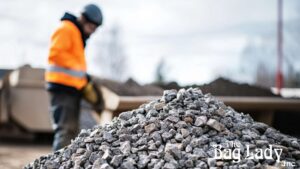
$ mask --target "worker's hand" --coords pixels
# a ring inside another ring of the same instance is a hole
[[[92,104],[96,104],[97,100],[98,102],[98,97],[96,92],[93,86],[92,82],[88,82],[86,86],[83,89],[83,96],[85,100]]]
[[[92,81],[89,81],[85,87],[84,87],[82,91],[83,97],[86,101],[92,105],[93,109],[99,113],[100,114],[104,109],[104,100],[101,92],[97,87]]]

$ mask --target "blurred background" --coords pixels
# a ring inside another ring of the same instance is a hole
[[[124,81],[130,77],[143,84],[158,80],[157,72],[161,72],[164,81],[175,81],[182,85],[198,83],[199,84],[211,81],[217,77],[222,76],[241,82],[255,83],[267,87],[274,86],[277,61],[277,0],[253,0],[249,1],[229,0],[191,0],[187,2],[182,0],[164,1],[157,0],[147,1],[130,0],[126,1],[118,0],[102,0],[100,1],[91,1],[101,6],[104,14],[104,24],[88,42],[86,53],[88,64],[89,72],[97,76]],[[57,26],[64,12],[68,11],[78,15],[81,9],[88,1],[78,0],[46,0],[42,1],[30,0],[15,0],[7,1],[1,0],[0,15],[1,21],[0,34],[1,68],[15,68],[25,64],[29,64],[35,67],[45,67],[51,35]],[[299,54],[300,34],[300,2],[296,0],[286,0],[283,4],[283,26],[284,36],[283,49],[284,53],[283,66],[285,87],[294,87],[299,86],[300,58]]]
[[[65,12],[70,12],[78,16],[82,7],[89,3],[95,3],[101,7],[104,17],[104,25],[87,41],[86,54],[88,72],[94,76],[97,83],[108,88],[108,93],[105,98],[109,105],[101,117],[96,117],[91,113],[92,109],[82,102],[81,128],[85,129],[90,128],[97,124],[103,124],[109,122],[113,116],[117,116],[120,112],[130,110],[145,102],[162,95],[163,90],[193,87],[198,87],[205,93],[211,93],[239,112],[249,113],[254,119],[268,124],[282,132],[296,137],[300,137],[300,98],[300,0],[197,0],[174,0],[170,1],[162,0],[141,1],[137,0],[102,0],[94,1],[72,0],[45,0],[41,1],[33,0],[0,0],[0,78],[0,168],[19,168],[41,155],[51,153],[51,145],[53,133],[48,110],[49,105],[48,96],[44,86],[44,68],[46,68],[50,39],[51,35],[60,23],[60,19]],[[283,76],[282,89],[280,94],[275,90],[279,66]],[[279,31],[278,9],[282,9],[282,43],[278,43]],[[282,49],[282,61],[278,62],[280,45]]]

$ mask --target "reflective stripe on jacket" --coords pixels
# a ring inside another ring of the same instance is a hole
[[[63,20],[61,25],[55,32],[52,36],[51,41],[50,50],[48,60],[49,65],[46,71],[45,78],[47,82],[51,82],[68,86],[73,87],[79,90],[86,85],[87,81],[86,74],[86,64],[84,50],[84,44],[82,40],[82,36],[80,31],[75,24],[68,20]]]

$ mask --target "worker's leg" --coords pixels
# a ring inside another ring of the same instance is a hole
[[[78,132],[79,124],[80,100],[80,97],[78,96],[67,93],[61,92],[50,92],[51,104],[50,112],[51,112],[54,131],[56,133],[54,134],[53,149],[54,151],[58,150],[71,143],[71,139],[75,138]]]

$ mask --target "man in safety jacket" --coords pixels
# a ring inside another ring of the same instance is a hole
[[[101,101],[99,98],[99,91],[97,91],[95,85],[90,83],[90,78],[86,72],[87,68],[84,51],[86,45],[86,41],[96,30],[102,23],[103,18],[101,10],[95,4],[90,4],[85,6],[80,16],[78,17],[66,12],[61,19],[61,24],[51,37],[51,42],[48,60],[48,66],[45,75],[45,79],[47,83],[47,89],[50,94],[50,102],[51,106],[50,110],[52,117],[53,126],[55,134],[54,133],[53,150],[55,151],[60,149],[69,144],[71,140],[75,138],[78,133],[79,125],[80,102],[82,97],[87,94],[89,94],[86,98],[92,98],[91,102],[97,104]]]

